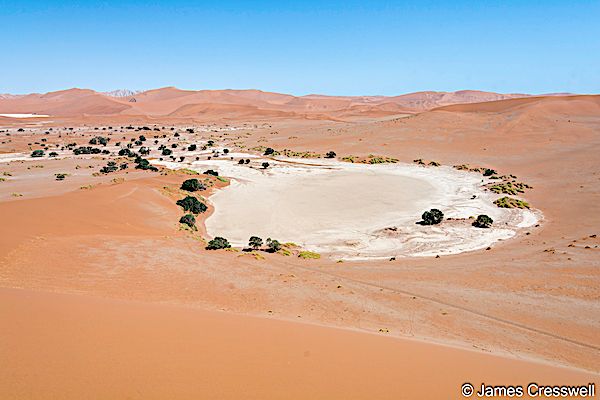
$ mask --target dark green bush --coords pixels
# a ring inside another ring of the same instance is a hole
[[[187,191],[193,192],[198,191],[205,190],[206,188],[204,185],[195,178],[193,178],[184,181],[181,186],[181,189]]]
[[[86,154],[98,154],[102,152],[101,149],[92,147],[90,146],[81,146],[81,147],[74,149],[73,152],[75,155]]]
[[[432,225],[439,224],[443,219],[444,214],[439,210],[437,209],[432,209],[428,211],[427,211],[422,214],[422,221],[420,221],[421,226],[422,225]]]
[[[231,246],[227,239],[220,237],[215,237],[215,238],[209,241],[207,246],[206,249],[211,250],[223,249],[230,248]]]
[[[44,151],[42,150],[35,150],[31,153],[31,157],[37,158],[45,156],[44,155]]]
[[[190,214],[185,214],[180,218],[179,222],[188,226],[191,228],[195,228],[195,225],[196,221],[194,215]]]
[[[478,215],[477,219],[472,223],[472,226],[480,228],[490,228],[493,223],[493,219],[490,217],[486,215]]]
[[[182,207],[186,211],[188,211],[194,214],[204,213],[207,210],[207,206],[196,198],[192,196],[188,196],[183,199],[177,200],[176,204]]]
[[[280,250],[282,246],[281,245],[279,241],[269,238],[266,241],[269,252],[276,252]]]
[[[263,240],[259,237],[255,236],[251,236],[249,240],[249,246],[255,250],[259,248],[263,245]]]

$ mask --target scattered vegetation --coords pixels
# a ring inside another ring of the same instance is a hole
[[[138,156],[135,152],[131,151],[129,148],[125,148],[120,150],[119,149],[118,155],[120,156],[124,156],[132,158],[134,158]]]
[[[89,146],[81,146],[81,147],[73,149],[73,153],[76,155],[80,155],[82,154],[86,155],[91,154],[98,154],[102,153],[102,150]]]
[[[158,172],[158,168],[154,166],[152,166],[148,160],[140,157],[138,156],[135,161],[136,165],[136,169],[147,170],[153,171],[154,172]]]
[[[116,162],[112,161],[109,161],[106,166],[102,167],[100,170],[101,173],[106,174],[113,172],[118,171],[119,167],[117,167]]]
[[[92,138],[89,142],[89,144],[95,145],[99,144],[105,146],[107,145],[110,140],[110,138],[102,137],[103,136],[99,136]]]

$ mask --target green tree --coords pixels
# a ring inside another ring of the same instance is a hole
[[[44,155],[44,151],[42,150],[35,150],[31,153],[31,157],[36,158],[43,157]]]
[[[270,252],[276,252],[280,250],[282,246],[281,245],[279,241],[269,238],[266,240],[267,246]]]
[[[477,219],[472,223],[472,226],[479,228],[490,228],[493,223],[493,219],[490,217],[486,215],[478,215]]]
[[[198,179],[194,178],[192,178],[184,181],[181,186],[181,189],[187,191],[192,192],[199,191],[207,189],[206,188]]]
[[[255,236],[251,236],[249,240],[249,246],[256,250],[256,249],[260,248],[263,244],[263,240],[259,237]]]
[[[206,249],[211,250],[223,249],[230,248],[231,246],[227,239],[226,239],[222,237],[215,237],[215,238],[209,241],[207,247],[206,245]]]
[[[336,153],[334,151],[331,151],[327,152],[325,157],[328,158],[334,158],[336,157]]]
[[[439,224],[443,219],[444,215],[440,210],[436,209],[432,209],[428,211],[427,211],[422,214],[422,221],[419,223],[422,225],[432,225]]]
[[[195,225],[196,221],[194,215],[190,214],[185,214],[180,218],[179,222],[188,226],[191,228],[195,228]]]
[[[182,207],[184,211],[188,211],[194,214],[204,213],[207,209],[207,206],[196,198],[192,196],[188,196],[183,199],[177,200],[176,204]]]

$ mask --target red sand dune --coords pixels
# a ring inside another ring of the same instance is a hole
[[[5,399],[71,398],[86,399],[132,398],[139,399],[283,399],[427,399],[460,398],[461,385],[468,381],[478,387],[481,383],[523,385],[533,382],[586,385],[596,378],[593,374],[409,340],[396,339],[336,329],[168,306],[109,300],[81,296],[6,289],[0,289],[0,311],[5,326],[0,332],[0,358],[12,368],[0,370],[0,389]]]
[[[317,95],[297,96],[253,90],[207,90],[195,91],[167,87],[147,91],[126,97],[116,97],[86,89],[72,89],[42,94],[33,94],[21,96],[0,96],[0,113],[36,113],[60,116],[97,115],[180,116],[190,117],[205,116],[207,105],[213,106],[217,112],[223,115],[231,113],[230,118],[283,118],[296,115],[302,118],[324,119],[347,118],[366,116],[377,117],[419,112],[446,105],[469,103],[476,103],[526,97],[531,96],[524,94],[502,94],[469,90],[454,92],[419,92],[390,97],[382,96],[331,96]]]

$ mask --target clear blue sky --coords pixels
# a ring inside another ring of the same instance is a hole
[[[475,89],[503,92],[561,92],[600,93],[600,1],[511,1],[352,1],[161,1],[10,1],[0,0],[0,93],[42,92],[73,87],[90,88],[103,91],[120,88],[143,89],[172,86],[188,89],[252,88],[296,94],[319,93],[337,95],[381,94],[392,95],[415,91]]]

